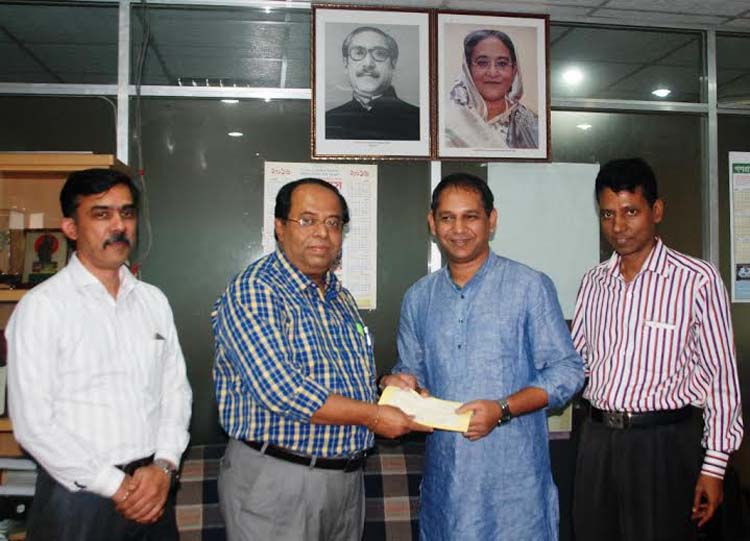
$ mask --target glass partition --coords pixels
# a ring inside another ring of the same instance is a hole
[[[0,152],[36,151],[59,152],[86,152],[106,154],[116,154],[116,99],[108,97],[85,97],[5,96],[0,97]]]
[[[63,5],[59,2],[0,3],[0,57],[2,65],[0,72],[0,82],[76,84],[115,84],[117,79],[118,10],[116,4],[80,5],[70,1]]]
[[[729,107],[750,108],[750,56],[748,52],[750,48],[750,36],[736,35],[721,35],[717,36],[717,87],[719,107]]]
[[[211,377],[213,353],[209,313],[230,279],[263,253],[262,246],[264,162],[269,161],[310,162],[309,101],[276,100],[244,100],[232,105],[215,100],[145,98],[143,102],[143,149],[146,186],[151,210],[152,248],[142,267],[144,279],[161,287],[171,301],[195,392],[193,441],[209,441],[218,435]],[[374,337],[376,363],[381,371],[394,365],[396,354],[395,340],[402,296],[408,287],[427,272],[429,240],[425,217],[429,203],[429,161],[378,162],[378,294],[377,309],[362,314]],[[228,136],[229,131],[243,133],[240,137]]]
[[[310,13],[306,10],[278,8],[234,8],[203,6],[177,7],[176,6],[133,5],[131,20],[131,84],[139,80],[145,85],[169,85],[193,87],[229,87],[310,88]],[[148,37],[145,57],[141,59],[141,52]]]
[[[669,31],[661,29],[609,28],[552,24],[550,36],[550,79],[552,98],[565,98],[569,97],[632,100],[702,102],[703,98],[703,88],[702,33],[695,31]]]

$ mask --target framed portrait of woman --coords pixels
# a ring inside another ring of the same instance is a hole
[[[437,145],[439,158],[486,159],[513,159],[546,161],[550,160],[548,60],[548,17],[544,15],[527,15],[439,12],[437,16]]]
[[[313,66],[312,157],[326,159],[429,158],[431,149],[430,130],[430,70],[429,53],[430,35],[429,12],[423,11],[347,7],[343,8],[313,6]]]

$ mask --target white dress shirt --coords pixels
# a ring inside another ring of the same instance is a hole
[[[100,281],[74,255],[65,268],[26,294],[15,308],[6,330],[8,346],[8,400],[16,439],[57,481],[71,490],[86,490],[110,498],[117,490],[125,474],[114,466],[152,455],[177,464],[188,442],[192,394],[186,375],[185,365],[168,301],[158,288],[137,280],[124,265],[120,271],[120,287],[115,300]]]

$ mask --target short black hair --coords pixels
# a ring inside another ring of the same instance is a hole
[[[60,193],[59,199],[63,216],[67,218],[74,217],[82,196],[104,193],[116,185],[126,185],[130,190],[134,206],[138,208],[140,196],[140,192],[131,178],[126,173],[110,169],[93,168],[74,172],[69,175]]]
[[[444,177],[432,192],[431,210],[435,214],[439,203],[439,198],[442,192],[447,188],[451,187],[473,191],[479,193],[485,210],[489,217],[494,207],[494,197],[489,187],[485,181],[474,175],[459,172]]]
[[[342,54],[345,61],[348,61],[349,55],[349,48],[352,40],[357,34],[368,31],[376,33],[384,37],[390,56],[391,65],[395,68],[399,54],[399,50],[397,42],[389,35],[379,28],[368,26],[363,26],[355,29],[347,35],[342,44]]]
[[[306,177],[285,184],[278,192],[275,200],[274,217],[277,219],[285,220],[289,217],[289,213],[291,208],[292,197],[294,190],[300,186],[311,184],[317,185],[332,191],[337,197],[341,207],[342,213],[342,221],[345,226],[350,220],[349,208],[346,201],[337,188],[330,183],[318,178]]]
[[[650,165],[643,159],[639,157],[619,159],[612,160],[602,165],[595,181],[595,195],[598,203],[601,194],[607,187],[616,193],[626,191],[633,193],[640,187],[643,195],[651,207],[659,197],[656,177]]]
[[[478,43],[488,38],[493,37],[500,40],[509,50],[513,64],[517,64],[517,58],[515,48],[513,43],[509,36],[505,33],[497,30],[485,29],[472,32],[465,37],[464,42],[464,53],[467,65],[471,65],[472,56],[474,49]]]

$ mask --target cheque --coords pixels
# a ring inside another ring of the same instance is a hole
[[[445,400],[432,397],[424,397],[412,389],[405,390],[394,386],[387,386],[384,390],[379,401],[379,405],[388,405],[397,407],[409,415],[413,415],[415,422],[438,429],[463,432],[468,430],[472,412],[458,414],[454,412],[463,403]]]

